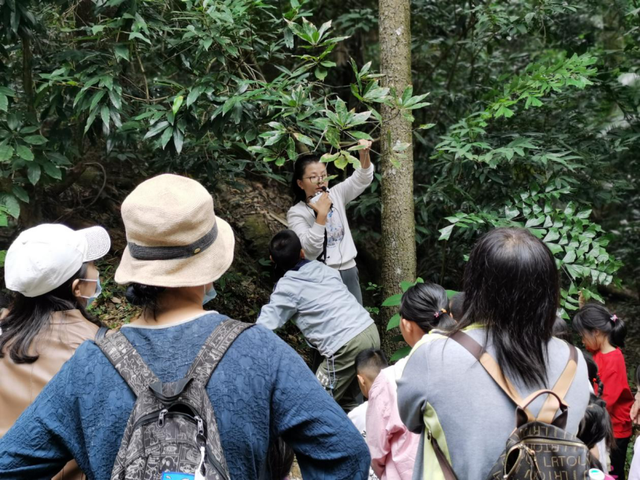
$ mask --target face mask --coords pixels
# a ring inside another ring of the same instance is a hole
[[[86,305],[87,309],[93,303],[96,298],[100,296],[102,289],[99,277],[97,278],[99,279],[80,279],[81,281],[90,282],[95,282],[96,284],[96,288],[94,294],[90,296],[84,296],[82,295],[79,297],[87,299]]]
[[[217,293],[215,289],[212,284],[211,289],[207,290],[209,291],[205,290],[204,299],[203,297],[202,305],[205,305],[214,299],[217,295]],[[206,285],[204,288],[206,289]]]

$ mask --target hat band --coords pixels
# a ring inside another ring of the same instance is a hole
[[[197,241],[185,246],[144,246],[138,245],[132,242],[128,242],[129,252],[134,259],[147,261],[152,260],[165,260],[189,258],[198,254],[205,250],[213,244],[217,237],[218,233],[217,221],[211,230]]]

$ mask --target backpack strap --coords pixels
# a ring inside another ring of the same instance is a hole
[[[433,435],[429,434],[431,444],[433,449],[440,468],[442,472],[443,476],[445,480],[458,480],[456,475],[451,465],[447,459],[446,456],[440,447],[437,441]]]
[[[97,345],[133,391],[137,398],[146,391],[152,383],[158,382],[158,379],[142,359],[139,354],[122,332],[119,331],[111,335],[106,336],[101,340],[97,342]]]
[[[109,328],[105,326],[101,326],[96,333],[94,340],[96,343],[102,340],[106,335],[109,330]]]
[[[570,355],[564,370],[556,382],[552,390],[556,395],[548,395],[548,396],[539,413],[537,419],[545,423],[551,424],[555,417],[557,411],[560,406],[558,399],[562,403],[575,377],[577,369],[578,352],[576,347],[567,343],[570,351]]]
[[[512,401],[525,412],[532,422],[535,418],[528,410],[522,398],[508,378],[505,376],[497,363],[484,349],[481,345],[470,336],[463,331],[459,331],[450,337],[473,355],[484,368],[489,375],[495,382]]]
[[[230,346],[243,331],[255,325],[234,320],[228,319],[219,324],[210,335],[207,339],[190,368],[186,378],[191,378],[205,387],[218,364]]]

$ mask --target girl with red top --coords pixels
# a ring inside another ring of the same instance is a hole
[[[632,432],[630,412],[634,399],[628,383],[626,367],[623,355],[620,349],[624,347],[624,340],[626,333],[626,328],[623,321],[608,311],[604,306],[597,304],[587,304],[578,311],[573,320],[573,325],[581,336],[586,349],[593,353],[593,358],[598,366],[599,375],[603,385],[601,394],[612,421],[616,447],[611,452],[612,474],[620,480],[625,480],[624,468],[627,449]]]

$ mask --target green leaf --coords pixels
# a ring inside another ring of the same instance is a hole
[[[13,157],[14,151],[13,147],[9,145],[0,145],[0,162],[5,162],[9,160]]]
[[[20,216],[20,205],[18,199],[14,195],[5,193],[0,195],[0,206],[4,207],[4,208],[9,215],[16,219]]]
[[[391,356],[390,361],[393,362],[397,361],[409,355],[411,351],[411,347],[407,346],[401,348],[397,351]]]
[[[323,155],[320,159],[321,162],[326,163],[332,162],[336,160],[337,158],[341,156],[340,152],[333,154],[327,153]]]
[[[339,149],[340,147],[340,138],[338,130],[332,127],[330,127],[325,131],[325,136],[327,140],[334,148]]]
[[[38,182],[41,176],[41,169],[40,165],[33,163],[28,165],[27,176],[29,180],[32,185],[36,185]]]
[[[175,129],[173,133],[174,146],[176,150],[176,151],[179,155],[182,151],[184,140],[184,136],[180,130],[179,129]]]
[[[103,124],[104,132],[105,130],[106,135],[109,135],[110,129],[110,110],[108,106],[104,104],[101,108],[100,113]]]
[[[168,121],[162,121],[157,124],[150,129],[147,133],[144,138],[145,140],[153,137],[157,135],[163,131],[168,127],[170,126]]]
[[[21,186],[17,185],[13,185],[12,189],[12,193],[21,201],[25,203],[29,203],[29,196],[27,192]]]
[[[452,224],[439,230],[440,234],[440,236],[438,240],[448,240],[450,237],[452,231],[456,224]]]
[[[384,300],[382,304],[383,307],[386,307],[399,306],[401,301],[402,295],[403,294],[396,294]]]
[[[57,152],[47,152],[46,154],[47,158],[53,162],[55,164],[59,166],[67,166],[71,165],[71,163],[67,157]]]
[[[187,97],[187,107],[191,106],[199,97],[203,92],[204,92],[205,88],[201,86],[198,86],[192,89]]]
[[[297,154],[295,142],[291,136],[289,136],[287,141],[287,145],[286,149],[287,151],[287,155],[290,160],[294,160],[297,158]]]
[[[42,145],[46,143],[48,141],[44,136],[40,135],[31,135],[33,136],[28,136],[24,138],[24,141],[29,144],[34,145]]]
[[[163,133],[160,139],[161,145],[163,150],[164,150],[166,146],[171,139],[173,135],[173,128],[166,128]]]
[[[173,103],[172,110],[174,115],[177,115],[178,112],[183,103],[185,97],[181,95],[176,97]]]
[[[117,62],[119,59],[123,59],[127,61],[130,61],[129,51],[129,47],[128,44],[116,44],[114,47],[114,52]]]
[[[293,134],[296,139],[300,142],[308,146],[313,147],[314,147],[314,143],[312,139],[308,137],[303,134],[297,132]]]
[[[6,112],[8,111],[8,99],[5,95],[0,93],[0,110]]]
[[[400,321],[401,318],[399,313],[397,313],[391,317],[388,322],[386,329],[388,331],[393,329],[399,327]]]
[[[317,67],[314,72],[315,77],[319,80],[322,81],[325,79],[328,73],[329,72],[325,69],[320,67]]]
[[[106,93],[104,90],[99,90],[101,91],[96,92],[92,98],[89,110],[93,111],[102,99]]]
[[[27,161],[33,161],[35,157],[34,156],[33,152],[27,147],[23,145],[18,145],[16,149],[16,152],[19,157]]]
[[[53,164],[49,162],[44,162],[42,166],[46,174],[52,178],[56,179],[57,180],[61,180],[62,176],[61,170],[56,166]]]
[[[361,139],[372,140],[372,138],[369,134],[365,132],[355,131],[349,131],[348,134],[354,138],[359,140]]]

